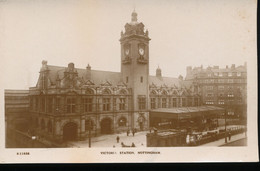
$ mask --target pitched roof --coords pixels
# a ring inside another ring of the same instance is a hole
[[[94,84],[98,85],[104,83],[108,81],[114,86],[121,82],[121,73],[119,72],[101,71],[97,70],[91,70],[91,80],[92,80]],[[67,67],[54,66],[48,65],[48,67],[50,71],[50,76],[49,74],[52,83],[55,84],[57,76],[61,79],[64,77],[64,72]],[[85,76],[86,78],[86,69],[75,68],[78,74],[79,79],[80,78],[82,78],[86,81]]]
[[[172,87],[176,86],[177,87],[181,87],[183,81],[177,78],[163,77],[149,76],[149,85],[152,85],[152,83],[159,87],[162,86]]]

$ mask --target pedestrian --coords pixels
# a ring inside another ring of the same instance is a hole
[[[229,131],[228,135],[229,137],[229,142],[231,139],[231,132]]]
[[[131,148],[132,147],[136,147],[134,143],[132,142]]]
[[[129,130],[128,128],[127,132],[127,136],[128,136],[130,131]]]
[[[132,133],[134,137],[135,133],[134,129],[133,128]]]
[[[120,139],[119,136],[116,137],[117,142],[118,144]]]

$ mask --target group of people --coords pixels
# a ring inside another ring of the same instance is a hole
[[[126,145],[122,142],[121,143],[122,147],[136,147],[134,143],[132,141],[132,144],[130,146]],[[131,131],[133,136],[134,136],[137,131],[136,128],[133,128]],[[120,139],[120,138],[118,135],[116,138],[117,143],[119,143]],[[128,129],[126,133],[127,133],[127,136],[131,135],[130,134],[130,130]]]
[[[136,128],[133,128],[132,131],[132,135],[134,136],[137,131]],[[127,136],[129,136],[130,132],[129,128],[126,133],[127,133]]]

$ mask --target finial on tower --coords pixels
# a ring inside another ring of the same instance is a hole
[[[137,13],[135,12],[135,8],[134,11],[132,13],[132,17],[131,21],[133,22],[137,22]]]

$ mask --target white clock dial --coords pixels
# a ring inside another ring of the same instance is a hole
[[[139,51],[140,55],[144,55],[144,49],[143,48],[139,48]]]

